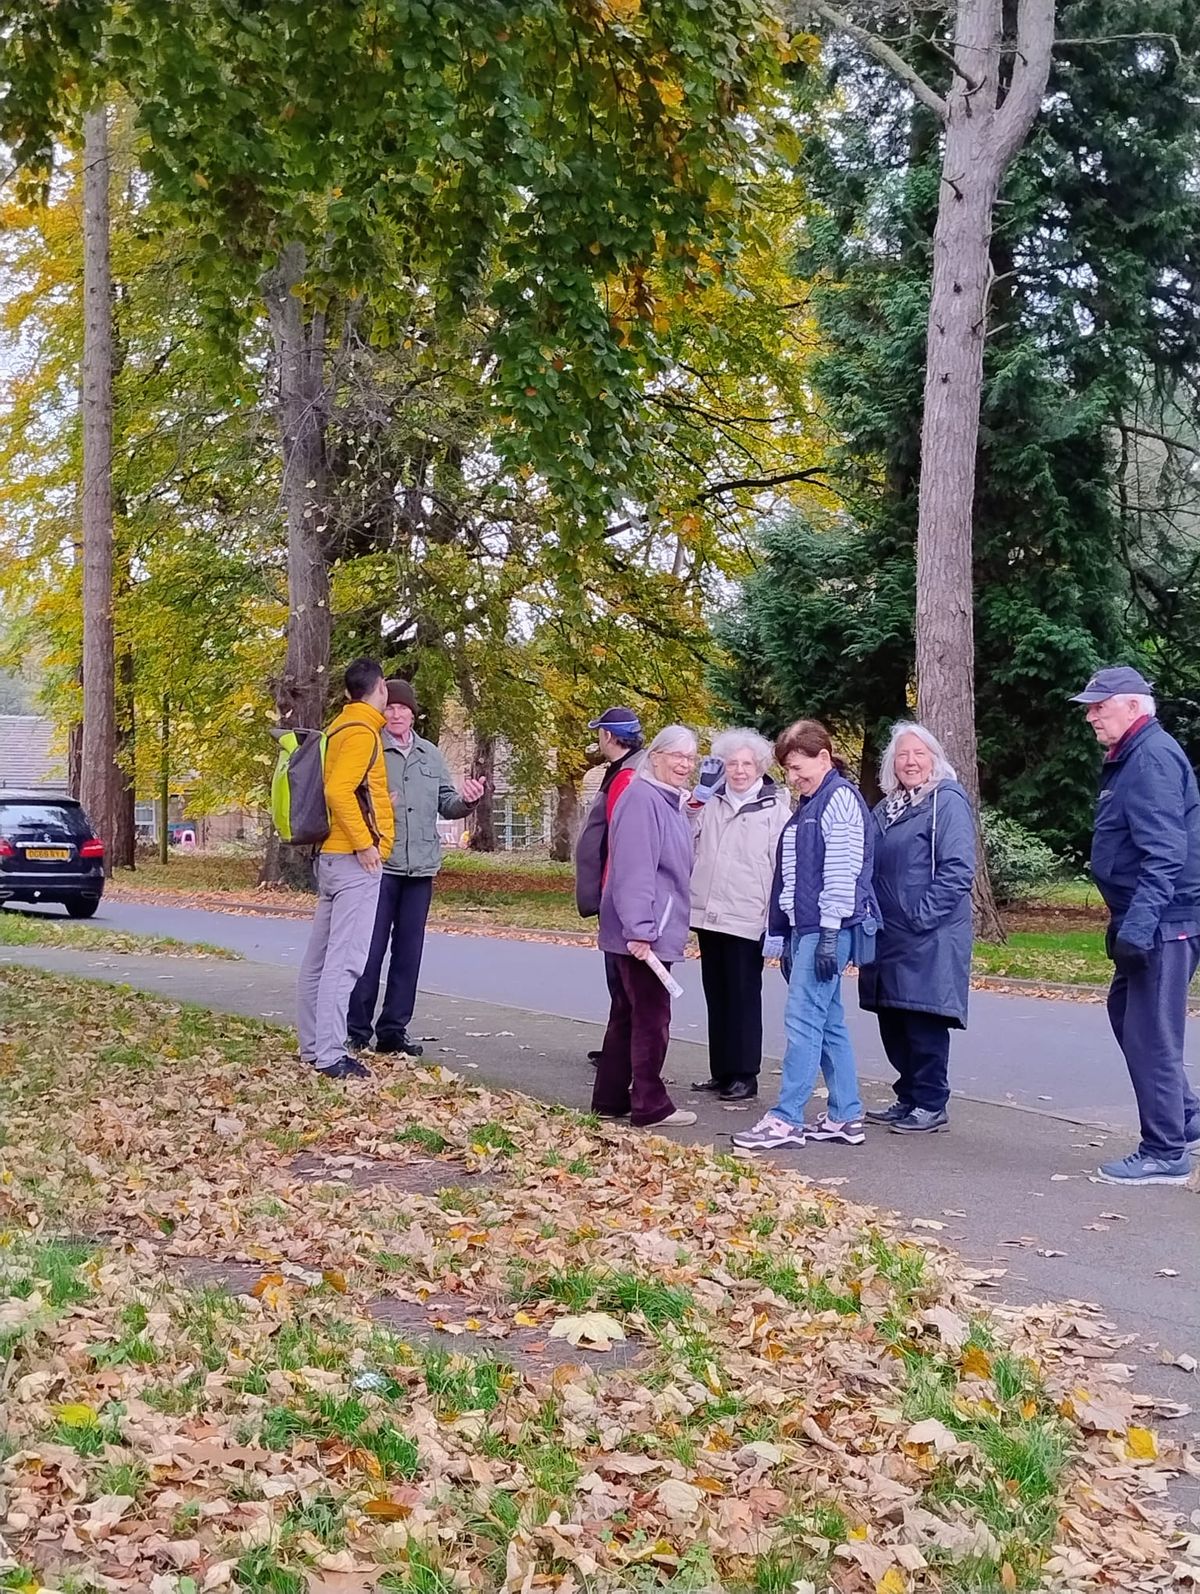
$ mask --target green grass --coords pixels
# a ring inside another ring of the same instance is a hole
[[[437,1131],[415,1124],[410,1124],[395,1137],[399,1142],[414,1145],[435,1156],[448,1148],[449,1141]]]
[[[311,1399],[307,1407],[276,1406],[265,1408],[261,1418],[260,1439],[266,1448],[278,1451],[289,1450],[296,1439],[324,1440],[337,1439],[354,1448],[369,1452],[375,1457],[385,1477],[414,1478],[419,1470],[419,1453],[415,1441],[392,1425],[391,1414],[371,1411],[364,1402],[353,1397],[341,1398],[325,1395]]]
[[[182,941],[171,937],[131,934],[73,922],[67,919],[3,908],[0,912],[0,946],[31,946],[111,951],[124,954],[150,953],[211,957],[240,961],[240,954],[207,943]]]
[[[1105,955],[1102,931],[1075,931],[1052,933],[1013,932],[1003,946],[975,943],[973,969],[976,974],[1060,983],[1107,984],[1112,975],[1112,964]]]
[[[440,1415],[448,1420],[468,1412],[490,1412],[498,1405],[512,1376],[511,1370],[504,1364],[489,1358],[478,1359],[465,1356],[452,1356],[444,1351],[435,1349],[426,1355],[423,1367],[426,1386]]]
[[[284,1566],[270,1547],[260,1546],[246,1551],[238,1560],[233,1572],[235,1585],[251,1594],[304,1594],[309,1582],[305,1576]]]

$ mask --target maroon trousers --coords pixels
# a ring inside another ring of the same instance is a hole
[[[628,1113],[634,1126],[651,1126],[670,1116],[675,1107],[660,1078],[669,1042],[670,995],[647,965],[631,955],[605,954],[606,970],[611,998],[610,1013],[595,1078],[591,1108],[598,1113],[621,1116]]]

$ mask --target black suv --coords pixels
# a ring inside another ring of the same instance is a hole
[[[62,902],[71,918],[90,918],[98,909],[104,889],[104,845],[95,833],[81,805],[73,799],[33,792],[23,792],[0,787],[0,901]]]

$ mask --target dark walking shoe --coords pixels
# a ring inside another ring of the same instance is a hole
[[[318,1068],[316,1071],[321,1078],[330,1080],[353,1079],[367,1079],[372,1077],[370,1070],[357,1060],[347,1055],[342,1057],[334,1064],[324,1068]]]
[[[705,1080],[693,1081],[690,1088],[693,1092],[716,1093],[724,1090],[727,1086],[723,1082],[710,1078]]]
[[[368,1033],[364,1036],[351,1034],[347,1036],[346,1046],[348,1052],[361,1052],[370,1050],[372,1036]]]
[[[597,1067],[602,1055],[601,1051],[597,1050],[591,1050],[586,1054],[589,1065],[593,1068]]]
[[[375,1048],[378,1055],[404,1057],[414,1061],[423,1057],[423,1046],[410,1039],[405,1029],[394,1036],[381,1037],[377,1035]]]
[[[758,1097],[757,1084],[754,1080],[740,1079],[733,1081],[725,1087],[719,1089],[719,1100],[724,1101],[740,1101]]]
[[[949,1128],[948,1116],[945,1110],[936,1110],[912,1108],[909,1112],[890,1122],[890,1132],[901,1134],[932,1133]]]
[[[866,1120],[873,1123],[892,1124],[908,1116],[913,1109],[909,1106],[897,1101],[883,1109],[867,1110],[864,1115]]]

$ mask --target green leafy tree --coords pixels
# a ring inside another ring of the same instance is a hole
[[[1036,135],[1009,172],[995,236],[974,532],[977,705],[983,795],[1061,848],[1085,847],[1096,753],[1090,735],[1064,702],[1070,684],[1139,642],[1120,622],[1117,495],[1119,419],[1149,370],[1164,378],[1196,356],[1196,116],[1195,17],[1183,5],[1086,2],[1062,8],[1061,35],[1097,43],[1063,45]],[[911,599],[923,349],[938,161],[932,119],[892,88],[890,75],[845,52],[831,61],[848,108],[808,131],[803,169],[820,209],[799,264],[803,276],[824,276],[815,304],[826,348],[813,370],[831,422],[844,438],[834,472],[846,512],[831,531],[823,521],[782,527],[765,538],[763,564],[725,625],[725,641],[755,663],[728,667],[722,683],[730,700],[763,713],[817,711],[867,736],[868,763],[885,720],[912,703]],[[869,121],[854,111],[864,103],[879,109]]]

